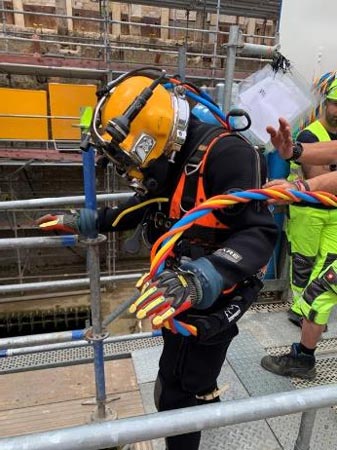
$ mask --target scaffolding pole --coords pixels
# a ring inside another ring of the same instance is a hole
[[[70,196],[66,197],[50,198],[30,199],[7,201],[0,201],[0,211],[3,210],[29,209],[30,208],[51,206],[83,204],[85,201],[85,196]],[[105,194],[101,194],[97,195],[97,202],[124,200],[135,194],[132,192],[121,192],[119,193]]]
[[[268,418],[282,416],[332,406],[337,403],[337,384],[321,386],[245,399],[228,401],[212,404],[179,409],[113,421],[109,421],[14,437],[0,439],[0,450],[98,450],[142,441],[231,425],[255,421]],[[308,450],[298,440],[296,450]],[[308,425],[312,426],[311,420],[303,423],[304,428]],[[301,433],[311,431],[303,428]]]
[[[59,341],[53,341],[56,343],[49,343],[42,345],[36,345],[16,348],[1,348],[3,344],[0,341],[0,358],[5,358],[15,356],[38,353],[82,347],[87,347],[91,344],[83,339],[78,340],[72,340],[63,342]],[[154,338],[155,337],[160,337],[162,334],[161,330],[155,330],[151,332],[136,333],[129,335],[115,336],[104,340],[104,345],[134,340]],[[36,336],[25,336],[26,339],[24,343],[30,345],[30,341],[29,338],[33,338]],[[82,339],[85,334],[86,330],[74,330],[75,332],[82,333]],[[42,337],[41,341],[48,342],[48,339],[42,335],[37,335]],[[16,341],[12,345],[17,346]]]
[[[272,59],[279,49],[279,45],[270,46],[257,44],[246,43],[242,43],[243,34],[237,25],[230,26],[229,38],[228,43],[223,46],[227,48],[227,53],[225,75],[224,105],[224,113],[228,113],[231,107],[232,99],[232,91],[235,69],[236,59],[241,56],[254,57],[258,57],[268,59]]]
[[[79,244],[79,239],[77,235],[66,235],[62,236],[44,236],[36,237],[16,238],[12,238],[0,239],[0,250],[9,249],[25,248],[48,247],[73,247]]]
[[[95,150],[91,145],[87,151],[83,151],[83,171],[85,198],[85,226],[81,223],[81,231],[84,235],[84,242],[87,246],[87,269],[89,273],[90,285],[90,297],[91,309],[92,327],[86,334],[86,338],[93,344],[96,393],[96,410],[93,417],[99,420],[105,419],[107,414],[106,407],[105,373],[104,366],[104,354],[103,341],[108,335],[103,333],[101,311],[100,274],[99,245],[103,240],[98,233],[97,226],[97,207],[95,183],[96,182],[95,165]]]
[[[225,96],[223,104],[224,104],[224,112],[227,114],[229,111],[231,106],[232,90],[233,83],[236,58],[237,49],[239,44],[240,36],[240,31],[239,26],[235,25],[230,27],[229,40],[227,46],[227,54],[225,76],[225,83],[224,96]]]
[[[5,285],[1,285],[1,294],[7,293],[13,293],[29,291],[43,291],[47,289],[49,291],[54,291],[59,289],[68,288],[72,288],[85,287],[90,284],[90,278],[79,278],[77,279],[59,280],[43,282],[22,283]],[[130,280],[137,280],[144,274],[139,272],[139,273],[128,274],[124,275],[118,275],[104,276],[100,277],[100,281],[102,285],[113,283],[117,281]],[[4,299],[0,299],[0,303],[8,303],[9,299],[8,298]]]

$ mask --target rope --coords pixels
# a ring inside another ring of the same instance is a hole
[[[239,203],[247,203],[251,201],[261,201],[274,200],[286,203],[294,203],[302,201],[317,204],[322,203],[323,205],[337,207],[337,196],[326,192],[319,191],[311,192],[307,191],[303,192],[294,190],[287,190],[275,187],[264,189],[255,189],[238,192],[234,194],[230,194],[214,196],[188,211],[181,219],[172,226],[170,230],[159,238],[153,246],[151,254],[151,260],[150,271],[147,277],[148,279],[152,278],[163,270],[165,261],[172,251],[175,243],[182,235],[186,230],[190,228],[197,219],[210,213],[214,210],[221,209]]]

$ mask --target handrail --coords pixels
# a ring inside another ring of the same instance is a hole
[[[83,204],[85,201],[85,196],[70,196],[68,197],[47,198],[35,199],[16,200],[10,201],[0,201],[0,211],[3,210],[30,209],[29,208],[50,206]],[[97,194],[97,202],[109,201],[113,201],[126,199],[133,195],[133,192],[119,192],[121,193],[105,194]]]
[[[70,331],[38,334],[4,338],[0,339],[0,352],[3,350],[9,351],[7,356],[13,356],[15,352],[10,353],[9,350],[13,350],[16,349],[22,353],[24,348],[31,348],[37,351],[43,351],[35,349],[43,347],[45,351],[49,351],[53,349],[58,349],[89,345],[88,341],[84,340],[83,331],[85,330],[75,330]],[[124,335],[109,337],[104,340],[104,344],[147,338],[161,335],[161,330],[155,330],[151,332],[134,333],[129,335]],[[52,345],[57,345],[60,347],[52,347]],[[27,351],[34,354],[34,350],[30,351]]]
[[[321,386],[245,399],[235,400],[144,415],[142,416],[71,427],[63,429],[0,439],[0,450],[82,450],[86,449],[95,450],[158,438],[254,421],[302,412],[312,413],[313,409],[334,406],[337,402],[337,385]],[[312,430],[301,427],[301,433],[298,437],[295,449],[304,450],[303,441],[307,442]],[[302,417],[302,425],[306,423],[306,413]]]
[[[27,291],[31,292],[42,291],[48,289],[48,291],[53,291],[58,289],[69,288],[83,287],[89,285],[89,278],[78,278],[76,279],[60,280],[56,280],[44,282],[20,283],[16,284],[0,285],[1,290],[1,294],[22,292]],[[102,285],[118,281],[127,280],[136,280],[141,277],[142,273],[128,274],[123,275],[101,276],[100,281]],[[0,298],[0,303],[9,303],[7,298],[4,302]]]

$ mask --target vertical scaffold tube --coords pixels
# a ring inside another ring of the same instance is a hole
[[[95,226],[88,230],[87,237],[87,267],[90,283],[91,314],[92,322],[92,333],[94,357],[95,380],[96,386],[97,418],[103,420],[106,416],[106,396],[105,383],[104,360],[104,352],[102,336],[101,298],[100,293],[100,274],[99,247],[95,241],[98,237],[98,232]],[[95,153],[91,146],[88,150],[83,152],[83,169],[85,200],[85,209],[96,212],[97,207],[95,181],[96,177],[95,170]],[[93,242],[89,243],[92,238]]]
[[[317,411],[316,408],[308,411],[304,411],[302,414],[300,426],[297,438],[295,445],[294,450],[310,450],[310,443],[311,439]]]

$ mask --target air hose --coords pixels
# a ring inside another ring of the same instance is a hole
[[[193,208],[172,226],[170,230],[163,235],[154,243],[151,253],[151,263],[149,272],[147,278],[150,279],[161,273],[164,268],[164,263],[166,259],[170,254],[174,245],[186,230],[190,228],[196,220],[210,213],[214,210],[221,209],[240,203],[247,203],[251,201],[265,201],[272,200],[281,201],[285,203],[292,203],[305,202],[317,204],[321,203],[324,205],[337,207],[337,196],[326,192],[316,191],[316,192],[289,190],[273,187],[275,188],[256,189],[241,191],[235,193],[215,196],[208,199],[201,204]]]

